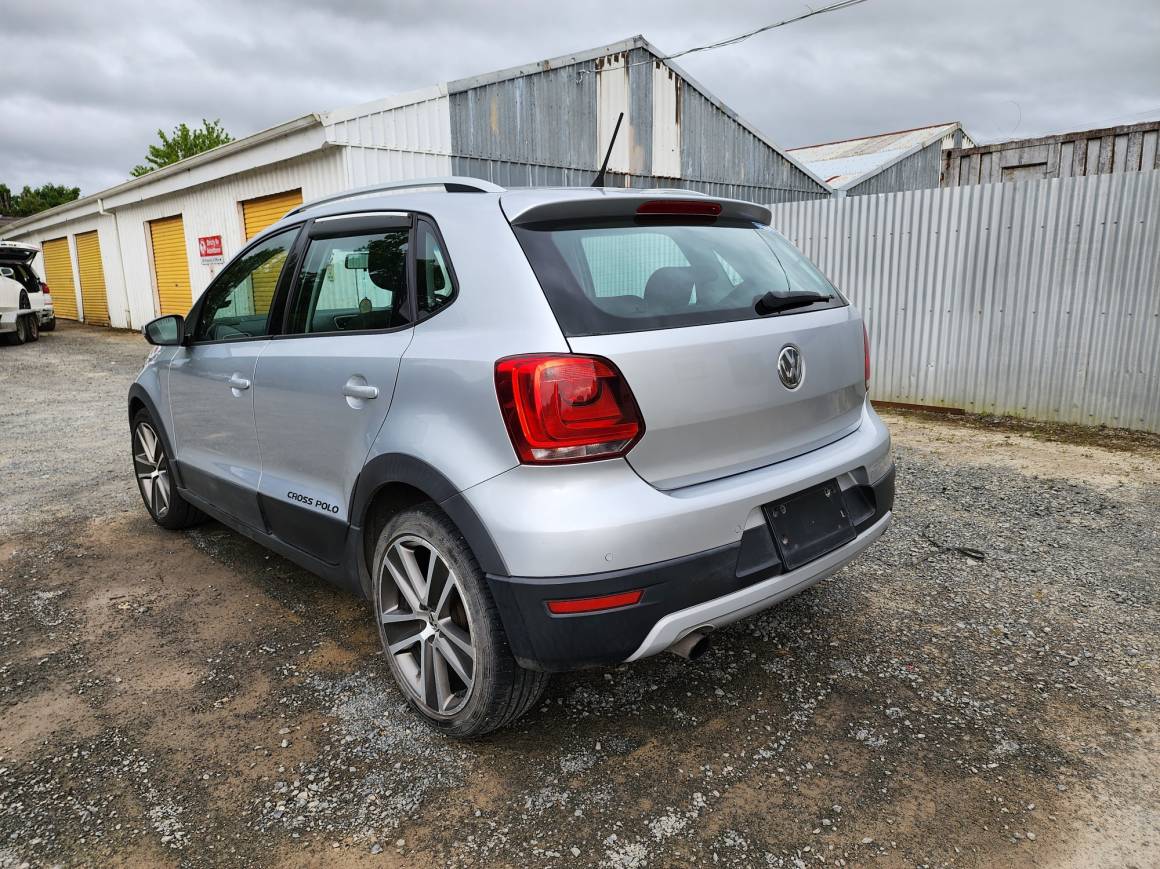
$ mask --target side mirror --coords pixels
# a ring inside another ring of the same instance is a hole
[[[15,274],[14,270],[10,267],[4,266],[0,266],[0,276],[8,278],[14,278]]]
[[[184,340],[184,317],[180,315],[167,315],[152,320],[143,327],[142,334],[148,343],[158,346],[177,346],[182,344]]]

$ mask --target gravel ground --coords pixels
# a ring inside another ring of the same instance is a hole
[[[0,350],[0,783],[0,865],[415,865],[782,866],[1160,866],[1160,617],[1160,438],[1004,428],[1003,424],[890,414],[899,468],[896,525],[880,543],[838,575],[767,613],[720,632],[710,653],[692,664],[666,655],[636,665],[557,677],[540,708],[509,730],[472,744],[448,742],[410,717],[388,676],[365,605],[214,523],[179,535],[152,526],[131,483],[123,395],[146,353],[139,336],[66,325],[34,345]]]

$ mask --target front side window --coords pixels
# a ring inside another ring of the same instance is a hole
[[[206,292],[193,336],[194,341],[238,340],[269,335],[269,314],[281,272],[298,230],[295,228],[272,236],[247,251],[228,266]]]
[[[308,334],[389,329],[407,325],[411,320],[408,301],[406,271],[409,231],[406,227],[379,232],[311,240],[299,275],[297,291],[289,325],[289,333]]]

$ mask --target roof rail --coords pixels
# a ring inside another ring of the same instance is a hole
[[[484,180],[469,177],[453,176],[444,176],[383,183],[358,188],[307,202],[288,212],[285,216],[289,216],[323,204],[376,193],[410,189],[441,186],[448,192],[470,192],[493,193],[505,192],[505,188]]]

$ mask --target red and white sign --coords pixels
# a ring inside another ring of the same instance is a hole
[[[224,257],[222,239],[221,235],[213,235],[198,238],[199,255],[203,265],[211,265],[224,263]]]

